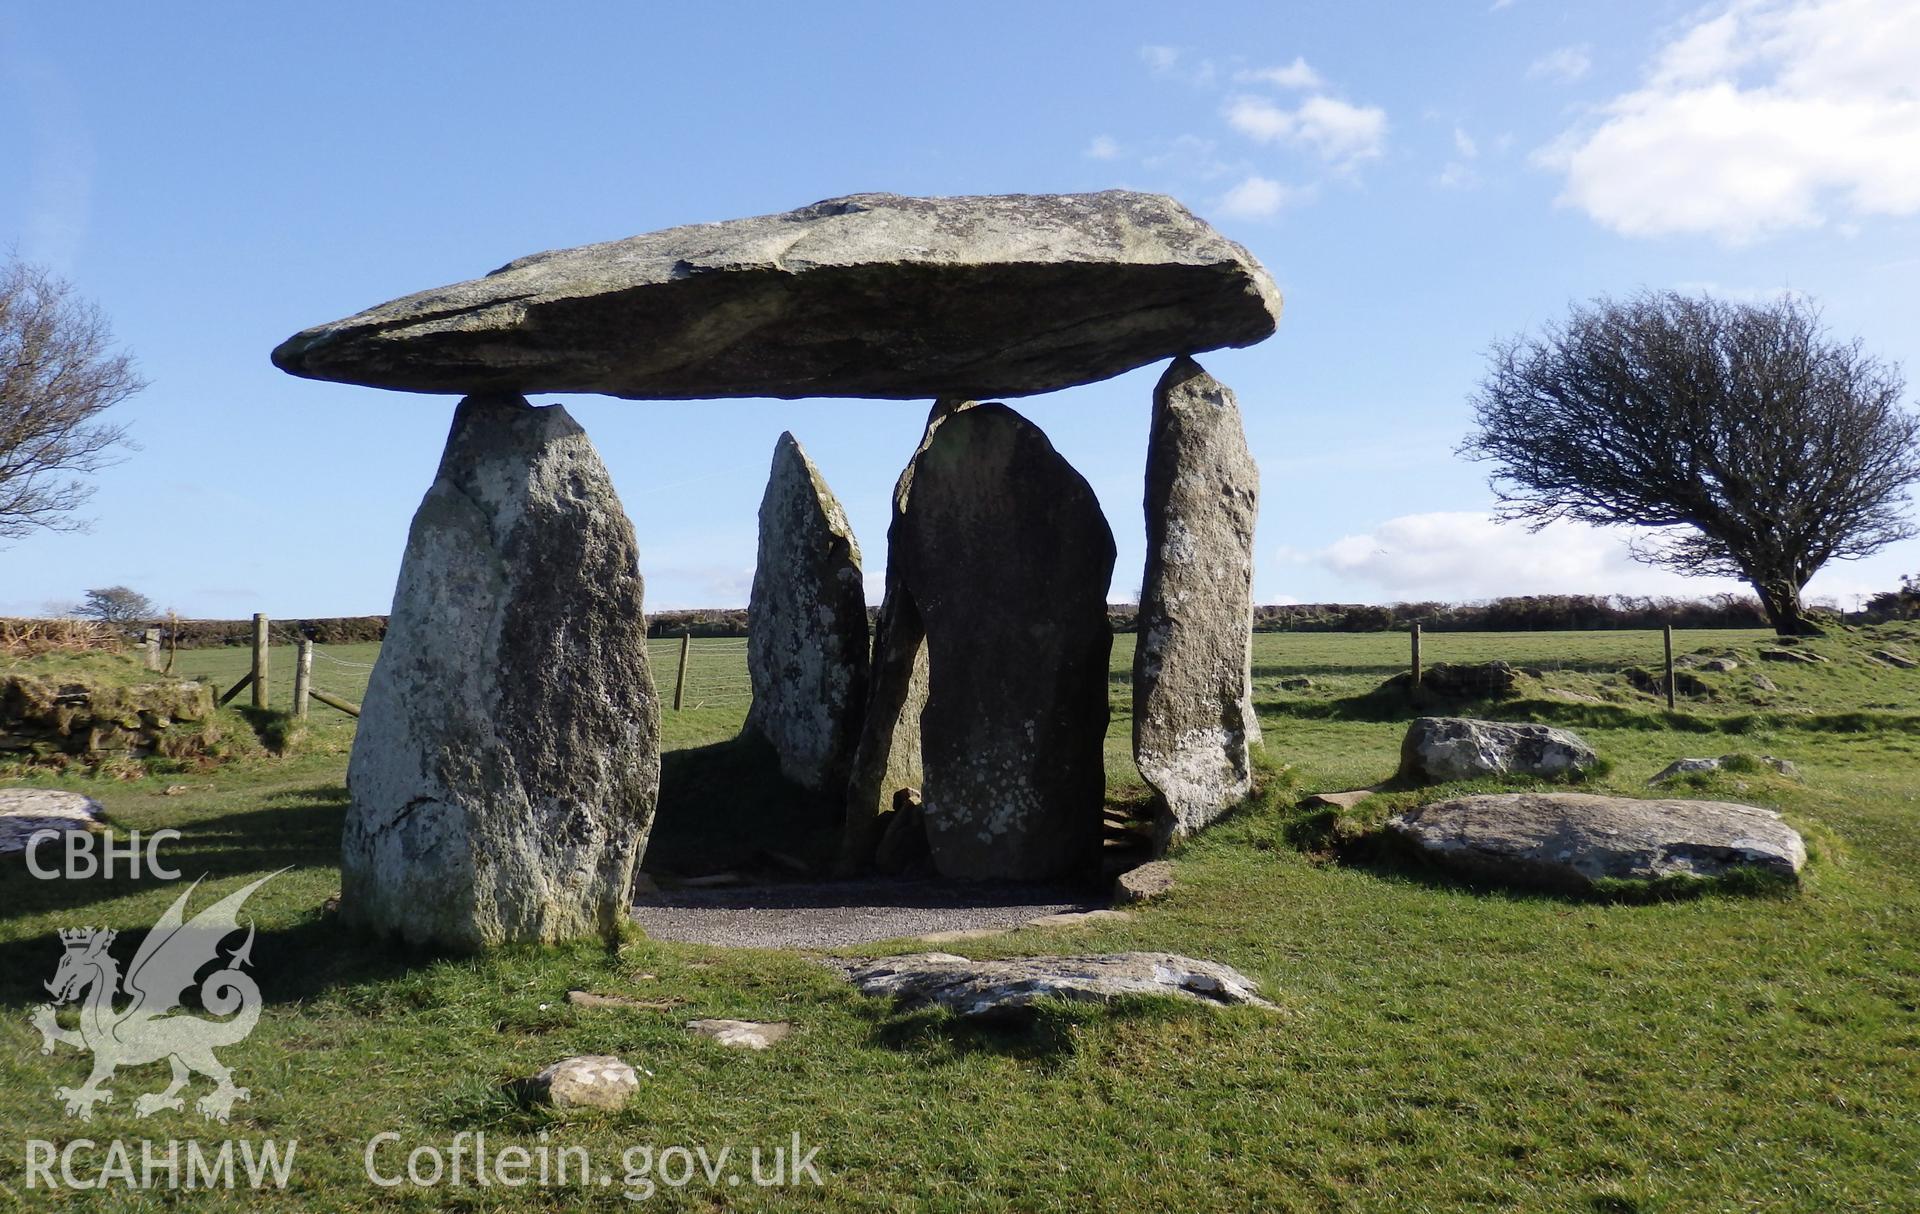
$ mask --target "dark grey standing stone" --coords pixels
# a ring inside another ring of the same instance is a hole
[[[1147,460],[1145,503],[1147,554],[1139,608],[1134,670],[1134,758],[1145,781],[1156,791],[1156,850],[1203,827],[1247,796],[1252,787],[1249,745],[1260,737],[1251,697],[1253,543],[1258,507],[1258,470],[1248,449],[1235,396],[1189,357],[1177,358],[1156,386]]]
[[[904,577],[905,560],[897,549],[903,534],[901,521],[911,496],[915,471],[935,432],[946,416],[974,406],[974,401],[944,400],[935,403],[921,440],[896,483],[893,497],[884,598],[875,628],[867,710],[852,766],[838,869],[844,876],[865,872],[873,862],[886,815],[904,789],[918,789],[923,781],[920,723],[927,696],[928,671],[924,624]]]
[[[1104,796],[1103,743],[1108,717],[1108,662],[1112,638],[1105,605],[1116,548],[1093,491],[1032,423],[1000,403],[951,410],[938,419],[911,470],[910,492],[889,546],[926,631],[930,690],[921,720],[924,814],[934,866],[942,876],[969,879],[1038,879],[1096,870]]]
[[[460,948],[614,933],[625,918],[633,874],[650,826],[659,778],[658,707],[648,666],[640,575],[633,532],[592,443],[561,407],[535,408],[519,397],[490,395],[460,402],[437,476],[413,520],[383,648],[365,697],[348,773],[351,802],[342,841],[342,919],[408,941]]]
[[[759,513],[758,553],[748,613],[748,659],[753,698],[745,729],[766,739],[778,756],[783,776],[808,790],[844,786],[865,707],[870,656],[868,622],[859,550],[843,509],[791,432],[779,439]]]
[[[1115,190],[1092,194],[919,198],[877,193],[831,199],[782,214],[676,227],[627,239],[524,257],[481,278],[419,293],[295,335],[272,352],[275,364],[295,375],[413,391],[597,392],[642,399],[853,396],[903,399],[1030,394],[1102,379],[1175,354],[1258,342],[1273,333],[1282,304],[1272,279],[1253,257],[1167,196]]]

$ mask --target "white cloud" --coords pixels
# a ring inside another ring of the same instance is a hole
[[[1273,217],[1286,207],[1302,199],[1309,192],[1254,173],[1229,189],[1218,208],[1223,215],[1246,219],[1261,219]]]
[[[1160,146],[1154,151],[1141,157],[1140,163],[1146,169],[1185,178],[1215,180],[1233,171],[1235,167],[1219,157],[1215,140],[1184,133]]]
[[[1281,88],[1306,90],[1321,88],[1324,83],[1322,76],[1306,62],[1303,57],[1296,56],[1292,62],[1286,65],[1239,71],[1234,74],[1234,81],[1242,83],[1263,83]]]
[[[1229,101],[1225,118],[1234,129],[1260,142],[1282,142],[1309,148],[1329,162],[1346,165],[1381,155],[1388,126],[1385,111],[1377,107],[1355,105],[1317,93],[1293,108],[1283,108],[1266,99],[1245,94]]]
[[[1140,48],[1139,56],[1153,74],[1163,76],[1177,76],[1198,87],[1211,87],[1217,80],[1216,66],[1211,59],[1192,60],[1184,48],[1165,45],[1145,45]]]
[[[1440,187],[1450,189],[1469,189],[1479,184],[1479,176],[1469,164],[1457,161],[1448,162],[1435,180]]]
[[[1463,129],[1456,126],[1453,132],[1453,140],[1456,151],[1463,157],[1469,159],[1477,157],[1478,153],[1478,146],[1475,140]]]
[[[1142,60],[1153,73],[1160,74],[1170,73],[1177,65],[1181,57],[1181,51],[1175,47],[1160,45],[1141,46],[1139,53]]]
[[[1640,87],[1603,105],[1595,123],[1568,132],[1536,155],[1536,162],[1565,174],[1561,202],[1626,235],[1706,234],[1736,245],[1790,230],[1920,213],[1920,27],[1920,6],[1909,0],[1731,0],[1672,39],[1657,55]]]
[[[1123,154],[1122,146],[1111,136],[1102,134],[1094,137],[1083,153],[1085,157],[1098,160],[1115,160]]]
[[[1314,565],[1372,591],[1378,599],[1468,601],[1515,594],[1573,593],[1700,596],[1724,592],[1744,593],[1743,584],[1727,579],[1687,578],[1638,563],[1629,556],[1627,531],[1562,522],[1535,533],[1476,512],[1440,512],[1396,517],[1312,551],[1281,550],[1281,560]]]
[[[1571,84],[1587,75],[1592,65],[1589,47],[1583,44],[1558,48],[1534,60],[1525,71],[1527,79],[1548,79]]]

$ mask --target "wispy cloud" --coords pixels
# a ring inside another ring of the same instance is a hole
[[[1309,148],[1326,161],[1347,165],[1381,155],[1388,127],[1384,109],[1371,106],[1357,106],[1330,96],[1315,94],[1294,107],[1283,107],[1265,98],[1245,94],[1231,99],[1224,113],[1233,129],[1259,142],[1281,142]]]
[[[1198,87],[1210,87],[1217,81],[1218,73],[1216,66],[1210,58],[1194,58],[1185,48],[1158,44],[1142,46],[1139,50],[1140,59],[1154,75],[1180,78]]]
[[[1467,601],[1515,593],[1675,594],[1694,595],[1743,591],[1743,584],[1725,579],[1687,578],[1634,561],[1627,532],[1567,522],[1553,524],[1536,533],[1477,512],[1436,512],[1395,517],[1316,549],[1281,549],[1281,561],[1311,565],[1372,588],[1383,598]]]
[[[1083,154],[1086,158],[1105,161],[1119,159],[1124,153],[1122,146],[1111,135],[1101,134],[1095,136],[1089,143]]]
[[[1320,74],[1308,64],[1304,57],[1296,56],[1290,64],[1237,71],[1233,78],[1236,82],[1246,84],[1264,84],[1285,89],[1317,89],[1324,86],[1324,81]]]
[[[1253,173],[1231,188],[1223,197],[1218,208],[1220,214],[1243,219],[1266,219],[1274,217],[1290,206],[1311,196],[1311,189],[1296,187]]]
[[[1527,68],[1525,74],[1528,79],[1545,79],[1565,83],[1572,83],[1586,76],[1592,68],[1590,47],[1583,44],[1558,48],[1535,59]]]

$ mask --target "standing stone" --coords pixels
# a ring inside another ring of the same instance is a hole
[[[1156,792],[1156,851],[1200,829],[1247,796],[1252,788],[1249,747],[1260,736],[1251,696],[1253,537],[1258,508],[1258,471],[1247,446],[1234,394],[1185,356],[1175,360],[1156,387],[1147,461],[1145,504],[1147,548],[1134,666],[1134,755],[1142,777]]]
[[[1104,796],[1103,743],[1108,717],[1108,661],[1112,640],[1105,607],[1116,547],[1092,490],[1033,424],[1001,403],[951,409],[938,419],[911,470],[909,497],[891,538],[891,552],[924,625],[929,658],[929,694],[921,720],[924,814],[933,864],[941,876],[969,879],[1039,879],[1088,872],[1097,867]]]
[[[904,789],[919,789],[923,781],[920,722],[927,698],[928,671],[924,624],[904,577],[905,561],[899,549],[904,535],[902,520],[910,500],[915,472],[939,425],[953,413],[974,407],[972,400],[940,400],[932,407],[922,439],[897,481],[893,497],[884,598],[875,629],[868,704],[852,767],[838,868],[842,876],[856,875],[869,869],[888,823],[884,818]]]
[[[785,778],[809,790],[843,786],[865,709],[870,656],[868,622],[859,549],[843,509],[792,433],[780,437],[759,514],[759,544],[748,615],[748,659],[753,698],[745,728],[771,743]]]
[[[351,804],[343,836],[343,920],[413,942],[460,948],[614,933],[626,917],[628,889],[650,825],[659,780],[658,707],[648,665],[636,542],[605,470],[586,435],[561,407],[537,408],[514,396],[474,396],[460,402],[438,473],[412,522],[385,641],[365,696],[348,775]]]

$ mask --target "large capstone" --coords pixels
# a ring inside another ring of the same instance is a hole
[[[487,396],[461,401],[436,478],[413,519],[385,640],[364,700],[348,773],[351,802],[342,842],[343,919],[408,941],[460,948],[614,933],[625,918],[633,872],[649,831],[659,778],[658,709],[648,665],[636,542],[604,467],[582,429],[559,407],[535,408],[516,396]]]
[[[307,377],[419,392],[596,392],[631,398],[1017,396],[1099,380],[1173,355],[1258,342],[1273,332],[1282,302],[1270,277],[1252,256],[1168,197],[1125,191],[1092,194],[922,198],[870,193],[828,200],[787,213],[669,229],[629,239],[528,256],[478,279],[406,297],[294,336],[273,352],[276,366]]]
[[[1116,547],[1093,491],[1033,424],[1001,403],[950,408],[938,419],[911,468],[907,503],[890,536],[890,569],[896,565],[924,626],[929,659],[929,693],[920,724],[924,768],[923,811],[934,866],[942,876],[970,879],[1032,879],[1091,872],[1097,865],[1104,794],[1103,743],[1108,717],[1108,662],[1112,640],[1105,607]]]
[[[745,728],[770,742],[786,778],[810,790],[843,787],[865,709],[869,660],[869,630],[859,549],[842,507],[793,435],[785,432],[778,442],[760,509],[758,552],[748,614],[748,659],[753,698]]]
[[[1156,387],[1147,461],[1145,504],[1147,555],[1139,607],[1134,668],[1134,755],[1142,776],[1156,794],[1156,837],[1159,847],[1197,831],[1246,797],[1251,789],[1249,744],[1260,737],[1252,702],[1250,670],[1254,528],[1258,510],[1258,470],[1249,452],[1234,394],[1187,357],[1176,360]]]

